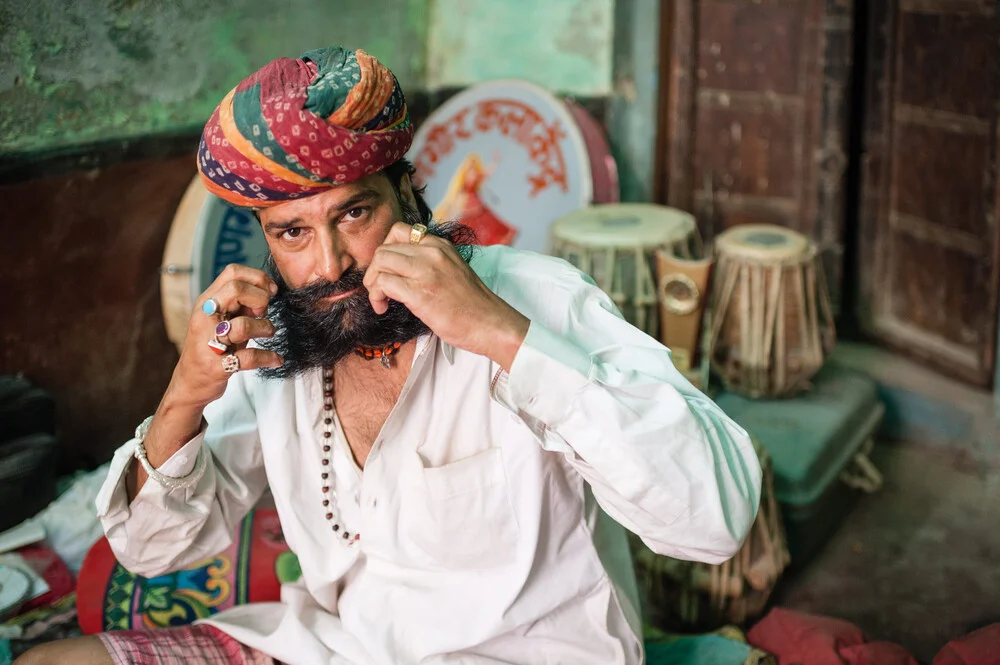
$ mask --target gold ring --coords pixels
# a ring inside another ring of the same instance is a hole
[[[415,245],[419,243],[428,232],[428,227],[422,223],[418,223],[413,225],[410,232],[409,243]]]

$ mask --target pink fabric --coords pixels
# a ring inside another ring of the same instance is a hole
[[[867,642],[861,630],[847,621],[775,608],[747,634],[750,644],[775,656],[780,665],[788,665],[806,663],[810,665],[917,665],[916,660],[901,646],[887,642]]]
[[[97,634],[117,665],[275,665],[276,661],[262,652],[247,647],[214,627],[202,624],[198,624],[152,631],[116,631]]]
[[[994,665],[1000,661],[1000,623],[996,623],[975,631],[964,637],[952,641],[943,647],[933,660],[932,665]]]

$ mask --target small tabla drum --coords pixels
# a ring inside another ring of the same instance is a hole
[[[751,397],[785,397],[804,390],[831,350],[835,341],[835,328],[823,270],[818,261],[815,245],[801,234],[781,226],[753,224],[734,227],[719,235],[715,242],[716,261],[711,304],[710,360],[712,368],[729,390]]]
[[[160,270],[162,307],[168,338],[180,348],[183,343],[191,313],[198,296],[206,290],[227,265],[234,263],[261,269],[269,253],[265,237],[258,221],[250,211],[234,207],[207,191],[204,187],[199,176],[195,176],[186,191],[176,212],[167,241]]]
[[[690,256],[695,245],[699,244],[694,217],[686,212],[663,206],[644,204],[606,204],[591,206],[561,217],[551,226],[552,254],[566,260],[591,277],[611,298],[628,321],[651,336],[658,337],[659,321],[657,283],[655,277],[655,252],[662,249],[678,255]]]
[[[656,270],[658,289],[660,320],[660,341],[671,350],[674,365],[697,386],[705,381],[699,378],[701,372],[696,371],[703,339],[702,322],[708,299],[708,287],[713,261],[711,257],[701,258],[690,256],[680,256],[671,251],[661,249],[656,251]]]
[[[717,565],[680,560],[658,555],[647,548],[637,536],[629,535],[639,588],[643,615],[647,623],[662,630],[682,632],[714,630],[726,625],[743,625],[759,617],[763,612],[774,588],[790,561],[785,532],[779,505],[774,495],[771,457],[755,438],[754,443],[763,472],[761,496],[757,517],[742,547],[732,559]]]

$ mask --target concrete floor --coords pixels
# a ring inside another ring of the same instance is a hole
[[[872,457],[886,478],[881,492],[860,499],[853,511],[820,553],[806,567],[787,576],[776,591],[773,604],[792,609],[846,619],[860,627],[873,640],[889,640],[903,645],[922,663],[929,663],[945,643],[986,624],[1000,621],[1000,469],[989,470],[948,448],[884,443],[877,446]]]

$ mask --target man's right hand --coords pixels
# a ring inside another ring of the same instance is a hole
[[[189,321],[182,352],[167,393],[178,405],[185,404],[202,409],[223,395],[230,374],[223,370],[223,357],[209,347],[208,342],[216,339],[216,327],[224,320],[230,321],[230,332],[220,340],[230,346],[229,352],[238,358],[240,371],[266,367],[280,367],[284,360],[275,352],[246,347],[251,339],[272,337],[275,328],[265,316],[270,297],[277,292],[277,286],[263,271],[231,263],[197,300]],[[213,298],[218,304],[218,314],[206,315],[202,310],[203,304]]]
[[[230,330],[221,341],[229,346],[228,352],[237,357],[240,371],[266,367],[279,367],[284,360],[274,352],[246,346],[251,339],[268,338],[274,334],[274,325],[265,317],[270,297],[277,292],[277,286],[263,271],[231,263],[197,300],[190,318],[180,358],[144,442],[147,458],[153,469],[160,466],[201,430],[203,409],[224,394],[230,375],[223,368],[224,355],[217,354],[207,343],[216,339],[216,327],[224,320],[230,321]],[[147,475],[138,463],[133,463],[126,482],[130,502],[146,482]],[[202,307],[210,298],[218,302],[218,313],[211,315],[204,314]]]

